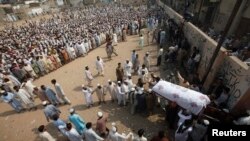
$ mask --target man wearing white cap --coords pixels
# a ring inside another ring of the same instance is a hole
[[[99,102],[98,104],[99,104],[100,106],[101,102],[105,103],[105,91],[103,86],[99,84],[97,84],[97,88],[92,92],[96,92]]]
[[[208,127],[209,125],[209,121],[207,120],[199,120],[194,124],[193,129],[193,131],[191,133],[191,137],[193,141],[202,141],[204,138],[207,132]]]
[[[98,72],[98,75],[102,75],[103,77],[104,73],[104,63],[102,59],[98,56],[97,57],[96,64],[96,68]]]
[[[85,130],[86,130],[85,123],[83,119],[76,113],[75,114],[75,110],[72,108],[68,111],[70,112],[69,121],[74,124],[75,127],[77,131],[80,135],[83,135]]]
[[[129,74],[126,80],[126,81],[128,85],[129,90],[130,92],[131,88],[135,87],[134,86],[133,79],[132,81],[132,76],[130,75]]]
[[[92,89],[87,87],[83,85],[82,86],[82,91],[85,97],[86,104],[88,108],[91,106],[93,106],[93,102],[92,98],[93,90]]]
[[[98,112],[97,114],[98,118],[96,124],[96,128],[97,134],[98,132],[101,137],[106,137],[106,136],[108,133],[108,128],[106,126],[107,121],[108,117],[108,115],[104,116],[102,112]]]
[[[116,123],[112,123],[112,129],[109,133],[108,139],[111,141],[127,141],[128,138],[133,135],[131,132],[127,135],[123,134],[120,134],[116,131],[118,130],[115,124]]]
[[[88,66],[86,66],[85,69],[85,78],[88,84],[88,86],[92,87],[90,86],[92,86],[92,81],[94,78],[91,72],[90,71]]]
[[[128,60],[126,60],[124,67],[125,78],[126,77],[128,77],[130,75],[131,76],[133,64]]]
[[[116,89],[116,84],[110,80],[108,80],[108,84],[107,89],[111,97],[111,101],[114,102],[114,100],[117,100]]]
[[[42,103],[44,107],[44,111],[43,109],[46,118],[49,123],[49,121],[51,118],[52,120],[54,115],[59,115],[61,112],[58,108],[51,104],[47,104],[49,103],[46,101],[45,101]]]

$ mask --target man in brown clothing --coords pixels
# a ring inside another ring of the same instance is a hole
[[[108,134],[109,132],[108,128],[106,126],[108,115],[105,116],[104,117],[102,112],[98,112],[97,114],[98,118],[96,124],[96,130],[97,132],[100,136],[105,138]]]
[[[122,66],[121,68],[121,63],[118,63],[118,67],[116,69],[117,83],[119,81],[123,82],[124,75],[124,71]]]

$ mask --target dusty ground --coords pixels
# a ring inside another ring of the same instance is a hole
[[[129,36],[127,42],[119,43],[116,48],[119,56],[115,57],[110,61],[106,61],[106,53],[103,46],[100,47],[90,52],[86,57],[80,58],[41,78],[35,81],[35,85],[39,86],[43,84],[51,86],[50,80],[54,78],[61,84],[68,98],[72,101],[72,105],[67,105],[59,107],[62,112],[61,117],[63,120],[67,120],[69,114],[68,109],[73,106],[76,109],[77,113],[81,115],[85,121],[91,122],[95,123],[97,118],[97,112],[102,111],[109,114],[109,118],[108,127],[110,127],[112,122],[116,122],[118,126],[119,132],[127,133],[131,131],[136,131],[140,128],[144,128],[146,131],[145,135],[149,137],[157,133],[161,129],[167,130],[166,126],[164,122],[164,113],[160,108],[156,108],[154,115],[148,117],[144,115],[137,114],[133,116],[129,113],[131,107],[118,107],[117,103],[112,103],[109,101],[105,104],[98,106],[96,94],[94,94],[94,100],[95,104],[93,108],[87,109],[85,105],[85,101],[81,89],[82,84],[86,83],[83,76],[84,70],[84,66],[88,65],[93,74],[97,73],[95,69],[95,63],[96,56],[101,56],[105,61],[106,65],[104,77],[96,77],[94,81],[94,87],[98,83],[103,84],[107,84],[107,79],[116,80],[115,71],[118,62],[124,63],[126,59],[131,59],[131,51],[138,48],[138,36]],[[65,140],[52,125],[51,122],[47,122],[43,113],[41,102],[36,98],[36,103],[39,108],[35,111],[28,111],[18,114],[6,103],[0,103],[1,108],[0,109],[0,141],[35,141],[39,140],[37,133],[37,127],[42,124],[46,125],[50,133],[61,141]],[[142,50],[138,52],[140,56],[141,64],[143,61],[143,57],[146,52],[149,51],[151,56],[151,64],[156,65],[156,60],[157,48],[154,44],[150,46],[147,46]],[[158,69],[157,67],[153,66],[152,70],[157,73]],[[106,99],[110,100],[109,95],[106,95]],[[134,83],[136,83],[137,77],[134,77]]]

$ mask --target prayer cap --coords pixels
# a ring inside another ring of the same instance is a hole
[[[74,113],[75,112],[74,108],[70,108],[69,111],[70,113]]]
[[[151,93],[152,91],[152,89],[148,89],[148,92]]]
[[[229,110],[227,109],[222,109],[225,113],[229,113]]]
[[[47,101],[43,101],[42,103],[44,106],[47,105]]]
[[[97,115],[98,117],[102,117],[103,115],[103,113],[102,112],[98,112]]]
[[[204,124],[208,126],[210,123],[208,120],[203,120]]]

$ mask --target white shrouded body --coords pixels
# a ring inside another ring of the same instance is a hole
[[[186,88],[183,87],[166,81],[160,81],[151,89],[159,95],[169,100],[174,101],[180,106],[185,109],[190,110],[193,114],[198,115],[204,107],[206,107],[210,102],[210,100],[208,96],[193,90]]]

